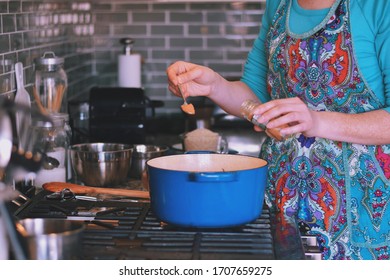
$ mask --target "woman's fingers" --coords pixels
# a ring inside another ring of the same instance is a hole
[[[313,128],[314,124],[312,115],[312,111],[298,98],[291,98],[285,99],[274,100],[263,104],[256,108],[255,112],[261,116],[257,120],[262,123],[267,123],[267,128],[271,128],[284,127],[281,129],[281,133],[286,135],[290,134],[301,133],[307,134]]]
[[[168,88],[173,94],[180,97],[182,93],[184,97],[193,96],[208,96],[211,92],[212,84],[216,82],[216,76],[214,71],[207,67],[182,61],[179,61],[174,63],[167,68],[168,84],[169,84]],[[181,94],[178,88],[179,84],[180,86]]]
[[[280,117],[280,116],[288,113],[296,106],[304,105],[303,103],[300,99],[296,98],[289,98],[285,99],[280,99],[267,102],[260,105],[256,108],[254,112],[255,114],[260,116],[261,117],[257,120],[264,123],[268,123],[271,119],[274,119]]]
[[[178,85],[180,83],[179,79],[179,75],[180,76],[187,73],[193,66],[193,64],[182,61],[177,61],[169,66],[166,71],[167,77],[168,77],[168,81],[174,85]]]
[[[179,97],[181,96],[179,90],[178,92],[178,87],[170,83],[168,86],[168,90],[174,94],[174,95]]]

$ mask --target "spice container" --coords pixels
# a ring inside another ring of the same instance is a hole
[[[36,188],[41,188],[44,183],[53,181],[60,182],[67,182],[68,158],[68,150],[70,144],[69,133],[67,130],[66,118],[68,114],[52,114],[51,116],[53,124],[46,122],[40,122],[34,123],[34,135],[40,140],[39,144],[42,150],[46,151],[46,155],[44,161],[43,166],[36,175],[35,182]]]
[[[46,114],[57,113],[61,112],[66,113],[68,112],[67,107],[66,91],[68,83],[67,80],[67,76],[63,68],[64,59],[56,56],[53,52],[45,52],[43,56],[35,60],[35,64],[36,68],[35,73],[35,84],[33,89],[34,101],[36,105],[42,113]]]
[[[267,135],[279,141],[286,140],[284,139],[288,138],[280,133],[281,128],[287,127],[287,125],[285,126],[270,129],[266,127],[266,124],[260,123],[256,119],[260,116],[254,114],[253,111],[260,103],[256,102],[252,100],[245,100],[241,105],[241,112],[242,116],[255,125],[259,127],[264,130]]]

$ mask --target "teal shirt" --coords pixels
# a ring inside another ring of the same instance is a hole
[[[358,66],[368,86],[377,97],[383,104],[383,108],[390,113],[390,5],[390,1],[386,0],[349,0],[349,7],[352,37],[355,55],[357,60]],[[255,41],[252,49],[249,53],[241,80],[249,86],[262,102],[266,102],[271,99],[266,89],[266,78],[268,66],[264,45],[269,28],[272,23],[273,17],[278,7],[282,1],[291,1],[289,21],[289,28],[291,32],[303,36],[307,32],[312,30],[318,26],[326,16],[330,9],[312,10],[306,10],[299,6],[297,0],[267,0],[265,13],[263,17],[259,35]]]

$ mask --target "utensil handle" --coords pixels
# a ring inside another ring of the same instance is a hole
[[[149,199],[149,192],[145,191],[134,190],[114,188],[93,187],[61,182],[49,182],[42,185],[43,189],[53,192],[61,191],[65,188],[69,188],[73,192],[76,194],[83,194],[87,193],[91,194],[95,193],[102,194],[108,194],[122,196],[130,197],[143,198]]]
[[[222,172],[224,173],[218,172],[209,172],[205,173],[190,173],[190,179],[191,181],[200,182],[229,182],[236,181],[237,179],[237,172]]]
[[[17,89],[21,89],[24,88],[24,81],[23,68],[23,64],[21,62],[17,62],[15,65],[15,73],[17,84]]]

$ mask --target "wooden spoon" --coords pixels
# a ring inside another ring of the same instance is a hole
[[[106,194],[122,196],[140,198],[144,198],[149,199],[149,192],[145,191],[133,190],[114,188],[93,187],[74,184],[70,183],[58,182],[49,182],[42,185],[43,189],[53,192],[59,192],[65,188],[69,188],[73,193],[78,194],[86,194],[84,193],[93,194]]]
[[[185,102],[181,105],[181,109],[184,110],[182,111],[188,114],[193,115],[195,114],[195,110],[194,106],[190,103],[187,103],[187,102],[182,92],[181,87],[182,86],[178,85],[178,88],[181,95],[184,101]]]

